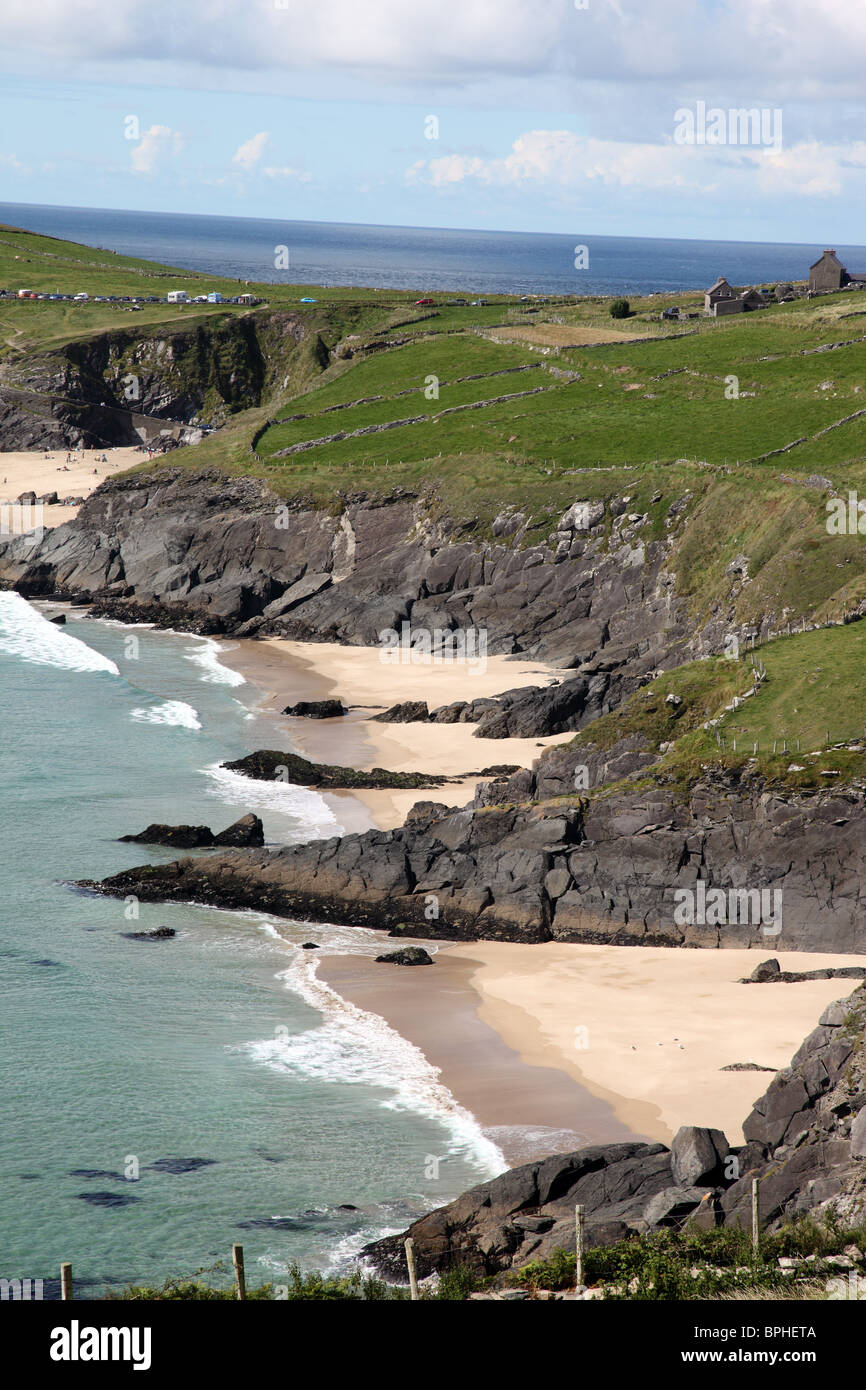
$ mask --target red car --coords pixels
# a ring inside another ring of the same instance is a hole
[[[415,306],[429,306],[434,305],[435,301],[431,298],[422,298],[415,302]]]

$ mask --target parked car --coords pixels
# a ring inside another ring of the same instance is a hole
[[[423,298],[415,301],[415,307],[422,306],[433,306],[436,302],[431,298]]]

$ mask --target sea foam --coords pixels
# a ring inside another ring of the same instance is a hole
[[[475,1117],[461,1106],[440,1079],[440,1073],[414,1044],[407,1040],[379,1016],[361,1009],[341,996],[316,975],[317,962],[299,948],[295,961],[278,978],[324,1017],[321,1025],[296,1035],[286,1034],[249,1043],[246,1050],[253,1058],[276,1071],[311,1077],[321,1081],[364,1085],[388,1092],[381,1105],[393,1110],[408,1110],[441,1123],[450,1135],[449,1153],[462,1153],[477,1164],[487,1178],[502,1173],[509,1167],[500,1149],[485,1134]]]
[[[196,710],[187,703],[177,700],[167,700],[157,705],[133,709],[130,717],[137,722],[182,727],[193,730],[200,730],[202,726]]]
[[[261,812],[269,811],[292,815],[298,818],[303,839],[329,838],[341,834],[342,830],[334,814],[319,794],[307,788],[275,780],[261,781],[232,771],[218,764],[214,764],[203,769],[214,784],[207,791],[227,804]]]
[[[0,597],[0,653],[18,657],[28,662],[78,672],[104,672],[117,676],[120,671],[115,663],[47,619],[20,595],[13,592],[1,592]]]
[[[241,673],[223,665],[219,660],[219,653],[225,649],[211,638],[198,639],[197,645],[186,648],[185,658],[202,668],[202,680],[209,683],[237,686],[247,683]]]

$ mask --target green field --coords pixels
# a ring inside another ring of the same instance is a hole
[[[258,404],[246,408],[242,392],[229,402],[227,424],[194,448],[173,453],[161,466],[260,477],[281,497],[339,511],[348,495],[417,495],[433,516],[449,516],[456,537],[491,538],[494,517],[512,507],[528,518],[519,545],[544,542],[575,498],[627,497],[645,542],[667,536],[670,506],[685,498],[686,518],[666,561],[696,627],[723,612],[731,625],[755,623],[771,611],[776,630],[850,617],[866,599],[866,537],[828,535],[826,505],[830,492],[866,494],[866,410],[866,299],[849,291],[717,320],[703,318],[699,293],[634,299],[630,319],[613,322],[605,299],[488,297],[485,306],[448,304],[455,294],[434,295],[434,306],[415,305],[424,292],[238,283],[0,227],[0,288],[129,295],[249,291],[264,301],[259,307],[150,305],[133,315],[117,306],[0,300],[0,369],[25,370],[28,362],[121,328],[146,340],[179,328],[200,330],[188,369],[235,375],[237,344],[226,331],[238,316],[251,320],[267,357],[266,387]],[[722,719],[718,737],[700,726],[723,709],[745,669],[705,662],[700,674],[687,667],[664,680],[693,682],[686,704],[702,714],[680,722],[676,754],[684,768],[758,744],[762,759],[787,742],[784,773],[799,737],[802,751],[861,734],[866,721],[861,628],[855,624],[778,640],[760,651],[768,676],[757,697]],[[737,584],[728,567],[742,553],[748,560],[747,581]],[[685,318],[662,323],[660,309],[676,302]],[[626,705],[622,717],[668,718]]]

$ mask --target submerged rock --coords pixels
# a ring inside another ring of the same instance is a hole
[[[139,1197],[130,1193],[116,1193],[105,1191],[101,1192],[81,1193],[77,1194],[78,1199],[86,1202],[91,1205],[103,1207],[121,1207],[140,1201]]]
[[[185,1158],[173,1158],[167,1157],[156,1160],[148,1166],[149,1170],[174,1174],[181,1174],[196,1171],[204,1167],[214,1165],[217,1161],[199,1157]]]

